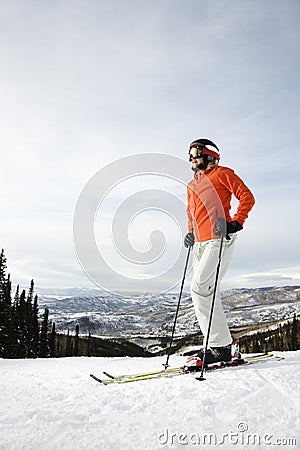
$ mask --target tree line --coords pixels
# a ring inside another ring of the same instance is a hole
[[[291,351],[300,349],[300,334],[299,319],[295,313],[292,319],[283,324],[279,324],[276,329],[270,329],[263,332],[258,332],[242,336],[239,340],[241,351],[246,353],[259,352],[269,352],[274,350],[281,351]]]
[[[27,294],[25,290],[20,291],[18,285],[13,298],[12,296],[12,284],[9,273],[6,276],[6,259],[3,248],[0,255],[0,357],[5,358],[28,358],[45,357],[49,356],[48,316],[49,311],[45,310],[40,325],[39,321],[38,298],[34,293],[34,283],[32,280]]]
[[[79,324],[75,328],[75,335],[56,333],[55,322],[49,321],[49,311],[46,307],[43,314],[39,319],[38,297],[34,293],[34,280],[31,281],[28,293],[24,290],[20,291],[18,285],[13,298],[10,274],[6,275],[7,263],[3,248],[0,255],[0,358],[37,358],[81,356],[151,356],[151,354],[140,347],[123,339],[104,339],[92,337],[90,333],[86,336],[79,336]]]

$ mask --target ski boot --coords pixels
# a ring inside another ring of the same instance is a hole
[[[244,362],[239,351],[239,347],[237,341],[232,345],[230,344],[226,346],[220,347],[208,347],[205,357],[204,366],[205,370],[210,370],[218,368],[222,368],[228,366],[243,364]],[[202,369],[205,348],[204,347],[200,349],[198,353],[189,357],[183,367],[183,372],[194,372],[201,371]]]

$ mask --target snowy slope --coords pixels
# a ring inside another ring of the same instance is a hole
[[[134,372],[138,370],[160,369],[165,358],[77,358],[34,360],[0,360],[1,381],[0,422],[0,450],[133,450],[137,449],[148,450],[167,448],[203,448],[241,449],[300,448],[299,374],[300,364],[300,351],[285,353],[286,359],[279,362],[267,362],[253,366],[226,369],[209,373],[205,382],[195,381],[193,375],[168,379],[152,380],[122,385],[102,386],[89,377],[90,372],[98,374],[105,369],[113,373]],[[183,357],[173,356],[169,361],[176,366],[183,362]]]

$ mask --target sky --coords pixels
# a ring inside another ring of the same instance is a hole
[[[189,142],[201,137],[212,139],[221,149],[221,165],[232,167],[254,193],[256,203],[238,239],[231,265],[222,283],[222,288],[271,286],[300,284],[300,265],[298,256],[300,245],[298,197],[299,185],[300,3],[292,0],[220,0],[213,2],[201,0],[155,0],[151,1],[91,0],[32,1],[0,0],[0,146],[2,190],[0,202],[0,245],[4,248],[13,281],[27,287],[32,277],[39,288],[98,287],[108,290],[176,290],[181,280],[186,253],[182,245],[185,228],[186,182],[193,177],[187,159]],[[191,274],[190,265],[185,289],[188,290]]]

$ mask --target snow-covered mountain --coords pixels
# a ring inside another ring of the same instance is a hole
[[[93,335],[108,336],[136,336],[141,335],[160,336],[169,335],[172,328],[178,300],[178,294],[136,293],[124,293],[117,295],[94,289],[75,289],[64,290],[38,290],[40,312],[47,306],[50,312],[50,318],[55,322],[57,331],[74,331],[77,322],[80,327],[80,333],[85,334],[90,331]],[[251,289],[233,289],[222,292],[223,304],[231,326],[241,326],[253,323],[271,322],[292,317],[294,313],[300,313],[300,286],[288,286],[286,287],[274,287]],[[195,316],[190,294],[184,293],[181,302],[176,331],[177,336],[198,332],[199,328]]]

